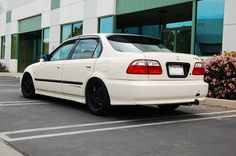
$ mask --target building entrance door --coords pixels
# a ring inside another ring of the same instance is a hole
[[[31,64],[36,62],[40,59],[41,55],[41,29],[40,31],[36,31],[27,33],[20,34],[19,37],[19,51],[18,68],[18,72],[23,72],[26,67]]]
[[[175,28],[165,29],[161,30],[162,41],[163,45],[172,51],[182,53],[189,53],[190,55],[191,43],[191,27],[183,27],[179,28]]]

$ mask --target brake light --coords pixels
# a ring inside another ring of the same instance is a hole
[[[136,60],[131,63],[128,68],[126,72],[128,73],[126,74],[156,74],[158,75],[162,74],[162,69],[160,63],[156,60],[150,60],[143,59],[139,60]]]
[[[205,71],[204,66],[202,62],[196,62],[194,66],[194,68],[192,72],[193,75],[204,75]]]

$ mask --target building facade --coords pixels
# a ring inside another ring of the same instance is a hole
[[[0,0],[0,62],[4,63],[10,72],[22,72],[26,66],[38,61],[42,55],[48,54],[56,48],[60,43],[69,38],[76,35],[92,33],[123,33],[140,34],[162,39],[163,44],[168,48],[175,52],[196,54],[203,57],[218,54],[225,50],[229,51],[236,50],[236,46],[233,42],[233,38],[236,33],[236,15],[236,11],[233,7],[236,6],[236,0],[140,0],[19,0]]]

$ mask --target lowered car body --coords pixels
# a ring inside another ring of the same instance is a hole
[[[90,35],[83,35],[72,38],[63,43],[49,55],[39,62],[31,65],[25,69],[21,82],[22,93],[26,98],[31,98],[38,94],[76,101],[82,103],[86,103],[90,111],[95,114],[99,115],[108,114],[112,105],[145,105],[156,104],[161,108],[174,109],[180,105],[192,103],[197,103],[205,100],[208,90],[208,84],[203,81],[204,71],[203,64],[198,56],[186,54],[174,53],[166,49],[160,44],[160,40],[144,36],[117,34],[94,34]]]

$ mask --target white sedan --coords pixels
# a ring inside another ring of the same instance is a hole
[[[181,105],[186,105],[197,104],[201,101],[205,100],[208,90],[208,84],[203,81],[204,72],[204,68],[203,64],[198,56],[171,52],[160,44],[160,40],[144,36],[123,34],[95,34],[91,35],[84,35],[75,37],[68,40],[63,43],[49,55],[45,56],[38,62],[27,67],[24,72],[21,82],[21,88],[23,96],[27,98],[32,98],[37,94],[55,97],[75,101],[82,103],[86,103],[91,113],[98,115],[108,114],[112,105],[150,105],[157,104],[159,108],[169,110],[174,109]]]

